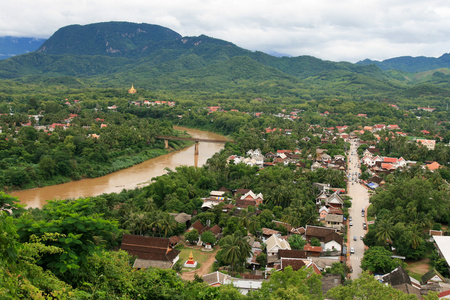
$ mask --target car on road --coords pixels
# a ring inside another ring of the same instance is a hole
[[[351,247],[350,252],[352,254],[356,253],[355,252],[354,247]]]
[[[355,237],[354,235],[353,240],[356,241],[357,239],[356,235]]]

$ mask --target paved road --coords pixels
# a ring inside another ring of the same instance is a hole
[[[363,228],[363,223],[365,220],[361,213],[363,207],[366,211],[369,204],[369,195],[367,189],[362,185],[357,182],[357,176],[352,175],[349,180],[348,193],[352,200],[352,206],[349,210],[350,216],[352,219],[353,226],[349,226],[349,247],[353,247],[355,251],[355,254],[350,254],[350,263],[354,273],[351,273],[351,278],[354,279],[358,278],[361,273],[360,265],[364,252],[364,244],[361,239],[361,236],[367,232]],[[351,161],[348,165],[348,174],[360,173],[361,171],[359,167],[359,161],[357,153],[357,143],[353,141],[351,145],[348,157]],[[356,241],[354,241],[354,236],[356,236]]]

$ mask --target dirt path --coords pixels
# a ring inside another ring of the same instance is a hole
[[[423,275],[429,271],[430,267],[430,260],[427,258],[417,261],[413,262],[407,262],[408,266],[408,270],[417,274]]]
[[[210,269],[213,264],[215,259],[215,255],[217,251],[212,252],[214,253],[210,253],[210,257],[197,269],[189,272],[182,273],[180,277],[185,280],[189,280],[191,281],[195,279],[194,275],[196,274],[201,277],[205,275],[210,273]]]

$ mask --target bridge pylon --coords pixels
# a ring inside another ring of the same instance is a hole
[[[199,154],[199,141],[195,141],[194,155],[198,156]]]

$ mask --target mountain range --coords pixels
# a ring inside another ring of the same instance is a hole
[[[368,59],[361,61],[357,62],[358,65],[369,65],[373,64],[379,67],[384,70],[397,70],[412,73],[422,72],[436,69],[445,68],[450,68],[450,53],[447,53],[438,58],[426,57],[422,56],[418,57],[405,56],[388,59],[381,61],[376,61]]]
[[[43,43],[47,39],[43,39],[24,37],[19,37],[5,36],[0,38],[0,59],[5,59],[14,56],[30,52],[36,51]]]
[[[124,22],[107,22],[84,25],[71,25],[59,29],[35,51],[0,61],[0,79],[12,79],[30,83],[49,82],[49,77],[54,84],[68,84],[110,87],[133,83],[149,89],[210,91],[221,92],[226,91],[259,93],[263,90],[270,95],[309,95],[342,94],[361,97],[365,95],[408,94],[415,84],[433,84],[426,90],[436,94],[447,93],[450,80],[448,65],[449,55],[447,54],[438,59],[414,58],[400,58],[382,62],[363,61],[356,64],[323,60],[310,56],[286,57],[277,57],[259,51],[253,52],[239,47],[230,42],[203,35],[191,37],[184,37],[171,29],[156,25]],[[410,71],[393,70],[392,67],[401,65],[408,67]],[[426,70],[421,73],[410,73],[416,61],[418,70]]]

